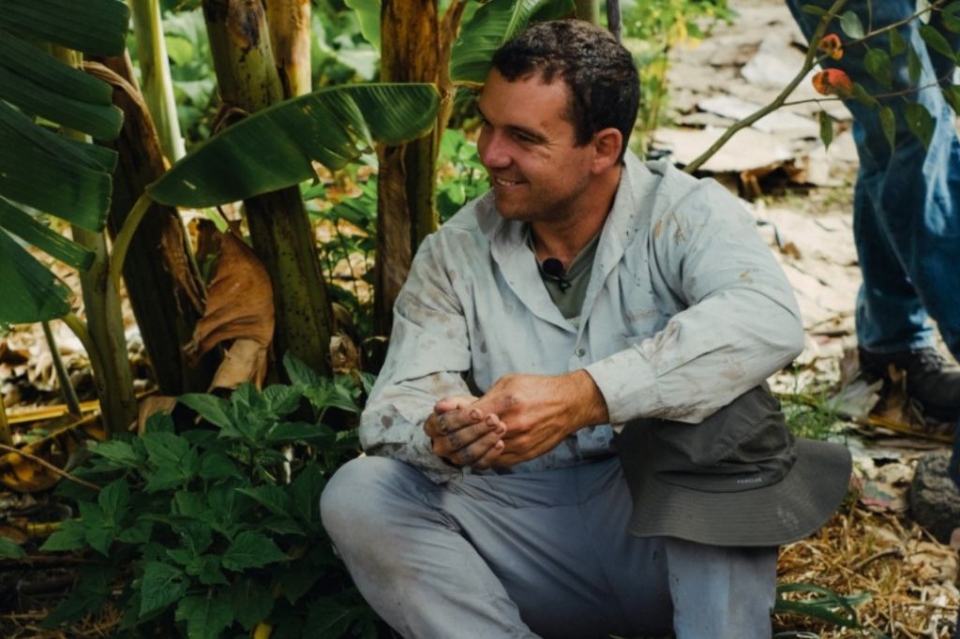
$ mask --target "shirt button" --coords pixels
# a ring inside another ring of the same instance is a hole
[[[586,353],[585,349],[581,348],[577,348],[579,349],[576,349],[575,354],[577,357],[583,357]]]

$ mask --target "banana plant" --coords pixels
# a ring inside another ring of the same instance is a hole
[[[72,296],[69,288],[24,247],[30,245],[76,269],[88,269],[95,258],[92,252],[58,234],[39,221],[37,212],[47,213],[95,233],[103,229],[110,200],[112,172],[117,155],[93,144],[58,135],[57,128],[63,126],[99,139],[111,139],[118,134],[122,121],[121,112],[111,103],[111,87],[64,63],[35,44],[41,41],[95,55],[114,55],[123,51],[129,13],[126,4],[118,0],[91,0],[81,3],[70,0],[6,0],[0,7],[0,275],[0,324],[28,323],[59,318],[71,311]]]

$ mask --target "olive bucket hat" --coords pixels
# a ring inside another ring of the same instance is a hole
[[[627,424],[614,440],[634,503],[629,532],[639,537],[668,536],[716,546],[775,546],[802,539],[819,529],[837,509],[848,489],[852,468],[851,455],[844,445],[793,437],[786,427],[778,399],[763,385],[752,389],[698,424],[646,418]]]

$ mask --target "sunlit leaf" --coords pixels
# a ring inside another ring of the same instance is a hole
[[[378,50],[380,49],[380,26],[381,0],[345,0],[346,6],[354,10],[358,20],[363,37]]]
[[[935,126],[935,122],[932,116],[925,106],[917,102],[908,102],[904,108],[904,117],[907,125],[910,130],[920,141],[927,150],[931,142]]]
[[[433,85],[412,83],[372,83],[328,88],[269,107],[233,125],[196,148],[148,188],[149,197],[160,203],[199,208],[224,204],[290,186],[315,177],[314,161],[336,170],[359,157],[375,141],[395,145],[423,136],[435,125],[440,96]]]
[[[845,11],[840,17],[839,23],[842,30],[845,34],[854,39],[860,39],[864,37],[865,33],[859,16],[853,11]]]
[[[534,16],[542,10],[547,9],[559,11],[562,7],[554,5],[568,5],[567,10],[572,8],[572,2],[551,2],[551,0],[492,0],[477,11],[473,19],[462,27],[460,36],[454,44],[451,55],[450,76],[454,82],[482,83],[488,74],[493,53],[505,42],[525,28]]]

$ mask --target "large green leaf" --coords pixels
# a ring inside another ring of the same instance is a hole
[[[450,77],[454,82],[483,83],[489,71],[493,54],[502,44],[521,31],[534,19],[547,19],[568,13],[574,9],[573,0],[492,0],[477,11],[473,19],[463,26],[460,37],[455,43],[451,54]]]
[[[435,125],[440,96],[432,84],[374,83],[328,88],[269,107],[230,127],[199,146],[148,188],[150,199],[165,204],[200,208],[218,205],[281,189],[315,177],[312,161],[332,169],[339,169],[362,155],[374,141],[395,145],[423,136]]]
[[[121,111],[111,104],[112,88],[57,59],[36,43],[44,41],[90,54],[106,55],[123,53],[130,12],[124,0],[0,0],[0,300],[0,325],[53,319],[70,311],[70,289],[23,247],[27,243],[76,268],[87,268],[91,257],[88,251],[58,235],[37,220],[37,212],[55,215],[84,229],[102,230],[110,204],[112,171],[116,163],[115,152],[56,134],[55,126],[61,126],[102,139],[115,138],[122,124]]]

